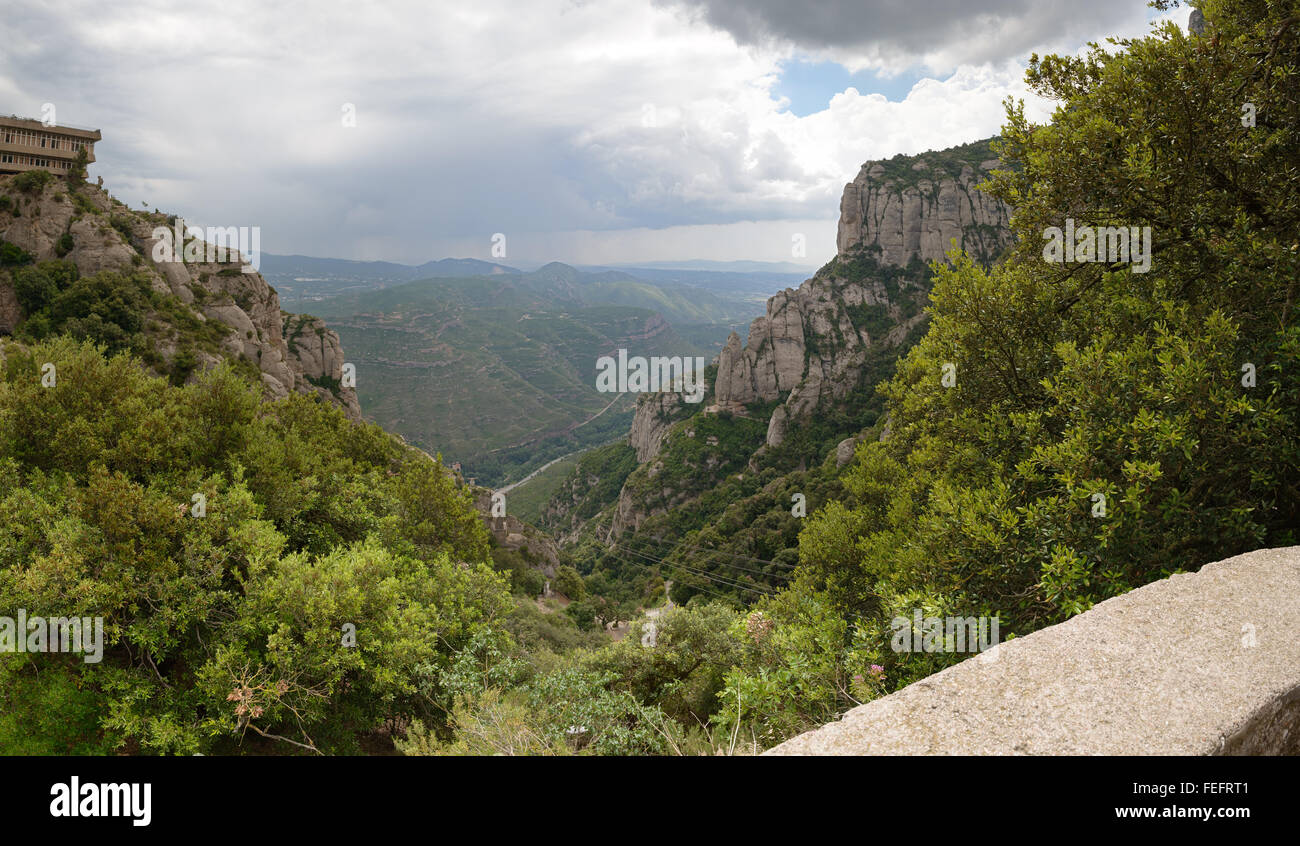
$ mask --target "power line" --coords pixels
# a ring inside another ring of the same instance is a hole
[[[763,564],[792,569],[796,568],[798,564],[791,564],[753,557],[721,550],[712,549],[696,546],[687,545],[687,548],[696,551],[706,551]],[[649,539],[657,541],[661,543],[674,543],[661,537],[646,535],[633,535],[640,539]]]
[[[732,567],[745,572],[766,577],[770,579],[787,580],[791,578],[791,574],[775,573],[771,573],[726,561],[715,562],[723,566]],[[642,548],[642,551],[658,551],[648,546]],[[707,554],[718,551],[699,550]],[[667,552],[675,552],[677,547],[675,547]],[[625,538],[620,541],[626,543],[627,539]],[[631,536],[635,538],[640,536]],[[667,543],[662,540],[661,543]]]
[[[672,562],[652,556],[647,555],[630,547],[625,547],[616,543],[616,547],[628,553],[651,562],[688,571],[714,583],[742,590],[747,590],[762,595],[771,596],[773,592],[754,585],[749,585],[738,582],[681,564]]]
[[[623,551],[655,563],[672,567],[677,567],[696,574],[710,582],[742,590],[747,590],[763,596],[775,596],[773,592],[760,589],[756,587],[732,582],[705,572],[696,570],[685,565],[673,563],[665,559],[654,557],[622,545],[616,541],[614,546]],[[731,598],[705,587],[687,582],[689,587],[725,599]],[[852,613],[843,614],[850,620],[866,624],[872,624],[877,621]],[[650,570],[650,565],[639,561],[630,561],[632,563]]]
[[[692,568],[686,565],[647,555],[630,547],[619,546],[622,550],[654,563],[682,569],[700,576],[716,583],[739,589],[749,590],[766,595],[771,595],[770,591],[754,586],[730,580],[725,577]]]

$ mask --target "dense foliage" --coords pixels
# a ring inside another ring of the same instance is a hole
[[[1057,622],[1146,582],[1258,547],[1294,544],[1300,524],[1300,392],[1295,377],[1300,335],[1294,299],[1300,271],[1300,115],[1297,22],[1280,3],[1206,2],[1212,35],[1192,37],[1169,25],[1112,53],[1098,47],[1082,58],[1049,57],[1032,62],[1028,77],[1035,90],[1062,102],[1050,125],[1033,126],[1012,106],[999,152],[1018,167],[996,173],[990,189],[1014,205],[1018,248],[1005,263],[986,271],[963,259],[941,271],[933,293],[931,328],[887,387],[892,435],[863,449],[845,484],[857,504],[832,505],[817,516],[800,540],[805,588],[821,590],[880,644],[894,614],[999,615],[1004,636]],[[1120,263],[1049,264],[1043,260],[1044,231],[1070,217],[1079,225],[1152,227],[1154,254],[1147,274]],[[878,650],[878,660],[898,683],[924,675],[955,656]],[[1257,125],[1242,125],[1245,102],[1257,109]],[[946,365],[956,383],[944,386]]]
[[[241,738],[254,735],[322,751],[355,749],[361,734],[417,717],[436,722],[451,704],[440,675],[458,648],[509,610],[508,595],[487,565],[487,535],[466,497],[440,466],[395,444],[381,429],[349,423],[338,410],[300,394],[266,405],[246,382],[224,366],[181,388],[152,377],[126,355],[107,358],[91,344],[62,337],[24,349],[8,345],[0,389],[0,609],[24,609],[28,616],[104,618],[103,663],[84,663],[80,654],[0,654],[0,748],[13,752],[159,752],[230,751]]]
[[[1034,58],[1028,82],[1061,105],[1048,125],[1031,125],[1014,103],[995,151],[1007,164],[986,187],[1013,205],[1017,246],[1004,262],[987,268],[958,253],[934,274],[925,334],[900,362],[870,361],[866,382],[885,380],[765,451],[764,408],[749,416],[691,413],[678,423],[655,467],[633,468],[625,446],[594,452],[579,468],[616,475],[564,491],[576,508],[608,515],[623,480],[633,493],[666,492],[637,530],[609,546],[598,518],[552,580],[571,603],[538,599],[537,561],[491,544],[467,493],[441,465],[308,396],[264,403],[250,382],[225,365],[182,382],[148,375],[137,340],[169,305],[123,274],[89,277],[0,248],[26,314],[22,345],[0,347],[0,609],[105,618],[104,662],[85,664],[78,655],[0,654],[0,750],[26,752],[353,751],[392,738],[405,754],[707,754],[764,748],[965,656],[891,649],[889,626],[894,616],[998,616],[1004,638],[1057,622],[1136,586],[1253,548],[1295,544],[1300,523],[1300,334],[1295,299],[1300,263],[1300,22],[1288,2],[1205,0],[1206,36],[1187,36],[1173,26],[1078,57]],[[1152,227],[1150,272],[1123,263],[1045,263],[1044,232],[1070,218],[1081,226]],[[600,627],[664,600],[667,578],[673,600],[611,638]],[[837,439],[862,434],[853,463],[841,470],[830,451]],[[844,274],[883,272],[866,255],[841,260]],[[860,309],[852,319],[882,331],[885,315]],[[807,520],[790,510],[795,493],[807,496]]]

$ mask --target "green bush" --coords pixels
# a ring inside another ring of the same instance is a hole
[[[4,240],[0,239],[0,266],[17,266],[31,263],[34,259],[31,255],[17,246]]]
[[[131,219],[127,215],[121,214],[112,214],[109,218],[109,224],[129,241],[133,238]]]
[[[36,195],[42,193],[46,187],[54,180],[53,174],[43,169],[35,169],[18,174],[14,176],[11,183],[16,190],[31,195]]]
[[[104,661],[94,665],[53,653],[0,661],[0,741],[10,751],[187,753],[259,750],[355,752],[361,735],[394,720],[418,719],[440,728],[454,703],[441,678],[453,656],[511,609],[503,582],[484,564],[488,538],[466,492],[456,488],[441,465],[407,450],[375,427],[352,424],[335,408],[297,394],[263,405],[259,391],[223,365],[181,388],[147,375],[130,356],[106,357],[92,346],[63,337],[7,352],[0,393],[0,604],[38,614],[104,617]],[[41,386],[42,364],[57,365],[57,385]]]
[[[584,599],[586,592],[582,579],[578,572],[571,566],[563,565],[556,569],[556,575],[552,582],[553,589],[568,598],[575,601]]]

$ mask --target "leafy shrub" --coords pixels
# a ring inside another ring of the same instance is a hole
[[[104,662],[90,665],[61,654],[0,657],[0,742],[23,737],[11,750],[172,753],[239,751],[241,743],[290,751],[356,751],[359,736],[390,721],[420,719],[441,731],[452,695],[441,680],[453,657],[511,607],[502,581],[483,565],[487,534],[464,491],[456,489],[441,465],[402,447],[375,427],[349,423],[337,409],[298,394],[264,406],[258,392],[223,365],[180,388],[147,374],[129,356],[106,357],[92,346],[63,337],[7,354],[0,392],[0,606],[42,614],[105,617]],[[57,363],[57,387],[40,386],[41,363]],[[207,499],[203,518],[189,513],[197,491]],[[49,720],[31,712],[31,702],[49,703]],[[8,706],[17,694],[24,699],[20,715]]]
[[[127,215],[121,214],[112,214],[109,218],[110,225],[122,235],[130,241],[133,237],[131,220]]]
[[[11,183],[16,190],[31,195],[36,195],[42,193],[46,187],[54,180],[53,174],[43,169],[35,169],[18,174],[14,176]]]
[[[31,263],[34,259],[31,255],[17,246],[0,238],[0,266],[17,266]]]

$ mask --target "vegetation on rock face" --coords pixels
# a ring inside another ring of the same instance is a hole
[[[986,271],[965,260],[940,272],[933,294],[931,328],[886,389],[892,432],[887,441],[868,444],[844,482],[854,501],[822,510],[802,535],[800,591],[820,592],[882,644],[889,618],[922,607],[928,615],[999,615],[1003,632],[1021,633],[1067,618],[1102,600],[1163,576],[1258,547],[1295,543],[1300,514],[1296,368],[1300,345],[1294,298],[1300,267],[1299,113],[1293,69],[1300,54],[1295,23],[1262,1],[1205,3],[1214,38],[1187,36],[1170,25],[1118,52],[1034,61],[1028,77],[1036,90],[1063,102],[1050,125],[1032,126],[1012,107],[1000,154],[1021,167],[996,174],[991,188],[1014,206],[1019,247],[1006,263]],[[1043,232],[1069,217],[1084,225],[1152,226],[1155,249],[1150,273],[1136,273],[1126,264],[1049,265],[1042,260]],[[954,656],[879,651],[876,659],[898,684],[930,673]],[[1257,127],[1242,126],[1242,103],[1250,101],[1262,116]],[[946,388],[940,376],[950,363],[957,383]]]
[[[1004,638],[1050,624],[1151,580],[1260,546],[1294,544],[1300,521],[1300,335],[1295,298],[1300,269],[1300,101],[1295,98],[1300,29],[1280,6],[1256,0],[1204,0],[1209,36],[1187,36],[1169,24],[1115,52],[1034,60],[1029,83],[1062,103],[1050,125],[1032,126],[1013,104],[996,151],[1009,164],[988,187],[1015,208],[1016,251],[988,269],[963,256],[934,270],[928,325],[902,361],[866,358],[861,383],[885,382],[879,393],[858,392],[768,449],[765,423],[775,401],[733,415],[696,413],[677,423],[655,462],[633,470],[627,445],[592,450],[562,494],[592,521],[557,569],[553,585],[574,602],[537,598],[536,569],[525,553],[493,547],[466,490],[437,462],[305,395],[268,403],[227,364],[178,384],[150,375],[133,354],[151,313],[170,307],[127,273],[86,276],[0,248],[25,312],[23,345],[0,345],[0,606],[38,615],[104,617],[103,663],[68,654],[0,653],[0,750],[35,753],[353,751],[388,737],[406,754],[690,754],[752,750],[770,745],[965,656],[890,649],[892,617],[997,615]],[[1155,251],[1147,274],[1123,264],[1045,264],[1042,233],[1069,218],[1088,225],[1151,226]],[[639,529],[606,542],[618,487],[643,495]],[[615,644],[594,629],[663,598],[668,577],[676,604],[632,625]],[[839,272],[880,275],[883,286],[912,279],[845,255]],[[886,329],[880,311],[850,310],[857,328]],[[860,440],[846,469],[835,458],[837,439]],[[1256,106],[1257,126],[1241,125],[1243,101]],[[791,513],[793,495],[805,494],[809,518]]]
[[[985,139],[970,144],[960,145],[940,151],[928,152],[919,156],[907,156],[900,154],[879,163],[884,172],[880,179],[892,181],[899,190],[908,187],[914,187],[922,180],[936,181],[945,178],[957,179],[968,166],[978,175],[982,162],[998,157],[993,145],[997,139]],[[922,163],[929,166],[914,167]]]
[[[35,169],[15,175],[12,180],[12,185],[17,191],[30,195],[39,195],[54,179],[54,175],[49,171],[42,169]]]
[[[58,260],[18,267],[10,271],[15,297],[26,318],[16,332],[17,339],[32,342],[63,334],[100,344],[107,353],[131,352],[159,373],[171,376],[178,383],[185,381],[198,365],[198,353],[204,353],[215,359],[221,354],[221,342],[231,330],[222,323],[201,320],[174,296],[152,289],[148,275],[139,271],[127,273],[107,270],[83,277],[71,261]],[[251,384],[261,384],[256,366],[242,358],[231,364]],[[168,361],[159,352],[161,346],[176,350]]]

